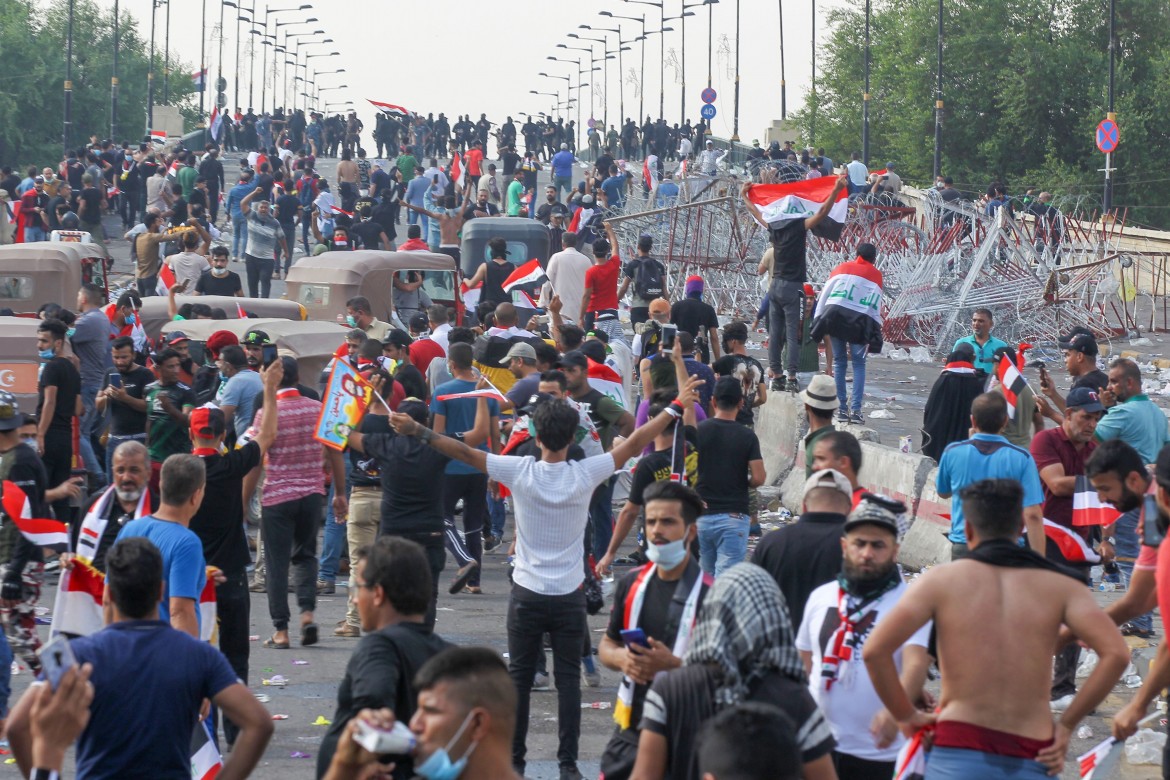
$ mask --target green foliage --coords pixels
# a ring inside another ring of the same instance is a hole
[[[64,108],[63,85],[66,69],[67,0],[56,0],[45,9],[28,0],[14,0],[0,4],[0,48],[9,67],[0,82],[0,161],[18,170],[27,165],[53,165],[61,158]],[[92,136],[109,137],[114,43],[114,19],[112,7],[103,8],[90,0],[74,0],[72,95],[73,129],[69,143],[76,148]],[[150,42],[140,31],[138,23],[123,12],[119,24],[119,102],[115,141],[140,139],[144,135]],[[169,97],[190,121],[197,112],[198,96],[190,75],[194,69],[172,56]],[[157,66],[155,100],[161,103],[164,63],[161,49],[162,31],[160,14],[156,55]],[[144,35],[150,35],[148,19]]]
[[[1031,3],[1005,3],[982,0],[944,0],[944,102],[942,168],[962,189],[980,193],[993,181],[1004,181],[1017,195],[1030,186],[1049,190],[1089,212],[1100,207],[1104,157],[1094,146],[1094,129],[1106,115],[1108,76],[1108,4],[1102,0],[1043,0]],[[1114,207],[1128,210],[1129,222],[1170,227],[1170,176],[1163,173],[1168,134],[1165,117],[1170,115],[1170,6],[1162,0],[1128,0],[1118,3],[1115,106],[1122,142],[1115,157]],[[932,178],[938,0],[874,0],[871,25],[870,167],[895,159],[908,180],[926,185]],[[819,46],[817,95],[810,95],[797,115],[806,141],[842,154],[861,149],[864,48],[864,5],[853,3],[829,12],[830,32]]]

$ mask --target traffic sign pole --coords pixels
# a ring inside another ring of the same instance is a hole
[[[1102,216],[1109,214],[1112,210],[1112,194],[1113,188],[1112,175],[1113,171],[1112,160],[1112,154],[1120,143],[1120,131],[1116,121],[1116,115],[1110,110],[1106,119],[1099,123],[1096,130],[1096,144],[1098,149],[1105,154],[1105,179],[1104,186]]]

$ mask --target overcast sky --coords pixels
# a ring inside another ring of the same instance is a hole
[[[596,12],[607,10],[619,15],[640,16],[646,11],[648,29],[659,29],[659,11],[655,6],[612,0],[573,2],[565,0],[423,0],[310,0],[313,9],[269,14],[269,26],[316,16],[318,23],[287,25],[280,33],[322,29],[335,43],[313,46],[310,51],[340,54],[310,59],[310,67],[321,72],[345,67],[347,73],[321,76],[320,86],[349,85],[326,94],[330,102],[352,100],[369,128],[375,115],[366,98],[398,104],[419,113],[485,114],[493,121],[551,109],[552,98],[529,94],[530,90],[566,93],[564,80],[540,77],[539,72],[571,76],[576,96],[576,66],[547,60],[547,56],[586,57],[587,53],[556,48],[557,43],[586,47],[591,44],[570,39],[568,33],[597,37],[607,36],[613,49],[614,34],[576,29],[581,23],[603,28],[621,25],[623,41],[641,35],[640,22],[603,18]],[[789,112],[799,107],[809,87],[813,0],[742,0],[740,27],[740,136],[746,142],[762,137],[771,120],[780,118],[779,5],[784,7],[785,55]],[[645,112],[657,118],[660,88],[659,64],[665,62],[665,117],[672,123],[680,121],[682,43],[680,20],[672,20],[662,53],[662,36],[653,34],[645,45]],[[713,7],[714,44],[713,85],[717,92],[715,135],[731,136],[733,115],[736,0],[722,0]],[[185,0],[175,3],[171,15],[171,47],[196,71],[199,58],[200,15],[203,2],[207,8],[207,62],[213,82],[216,75],[219,41],[213,37],[220,10],[219,0]],[[700,5],[686,21],[686,108],[693,123],[698,117],[700,94],[707,82],[708,8]],[[630,78],[639,78],[642,42],[623,52],[625,114],[636,117],[639,99]],[[234,82],[235,9],[225,9],[224,76]],[[122,0],[120,8],[136,17],[145,38],[149,33],[150,0]],[[609,61],[609,123],[618,125],[619,81],[617,60]],[[816,2],[818,35],[825,37],[825,11],[842,0]],[[683,1],[690,5],[702,0],[665,0],[667,17],[679,15]],[[599,88],[592,114],[600,121],[603,72],[592,74]],[[589,115],[590,90],[586,88],[581,113],[582,125]],[[258,79],[253,86],[253,108],[260,110],[261,91]],[[289,0],[268,4],[272,8],[288,8],[302,3]],[[162,47],[163,7],[159,11],[158,45]],[[261,49],[257,46],[255,69],[260,73]],[[264,3],[257,2],[257,17],[262,23]],[[240,79],[245,107],[247,79]],[[234,86],[229,86],[228,100],[234,102]],[[302,38],[302,56],[311,37]],[[241,24],[246,47],[248,24]],[[593,43],[596,54],[600,59],[601,43]],[[575,106],[565,119],[578,117]],[[266,108],[274,106],[270,89]],[[98,0],[111,8],[113,0]]]

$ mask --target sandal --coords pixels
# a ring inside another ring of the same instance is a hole
[[[277,650],[285,650],[290,648],[290,644],[288,641],[280,642],[276,640],[274,635],[271,636],[262,643],[264,647]]]
[[[302,626],[301,637],[301,642],[302,646],[310,646],[316,644],[318,640],[319,629],[316,623],[309,623]]]

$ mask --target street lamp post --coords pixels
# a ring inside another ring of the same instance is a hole
[[[943,14],[944,9],[943,4],[944,0],[938,0],[937,60],[936,82],[935,124],[933,158],[933,173],[936,180],[941,172],[941,152],[942,126],[944,105],[943,98],[943,43],[944,39]]]
[[[869,165],[869,129],[870,76],[871,58],[871,40],[870,36],[871,22],[871,0],[865,0],[864,45],[864,67],[862,149],[862,160],[865,165]]]
[[[1111,121],[1116,121],[1116,115],[1114,110],[1115,74],[1115,65],[1117,42],[1115,26],[1116,8],[1116,0],[1109,0],[1109,61],[1107,118]],[[1103,196],[1103,217],[1112,210],[1113,191],[1112,168],[1112,153],[1107,153],[1106,157],[1105,172],[1105,182]]]
[[[603,99],[603,130],[609,126],[608,119],[608,104],[609,100],[608,91],[608,60],[612,58],[608,49],[606,39],[602,38],[593,38],[569,32],[568,37],[578,40],[588,40],[602,43],[605,60],[603,75],[604,80]],[[619,68],[621,67],[619,58]]]
[[[664,26],[659,32],[663,34],[662,43],[663,56],[660,65],[660,117],[665,118],[664,101],[664,76],[665,54],[665,33],[675,30],[671,27]],[[684,11],[679,16],[664,17],[663,22],[678,20],[682,20],[683,25],[685,25],[685,16],[694,16],[693,12]],[[685,46],[685,36],[682,44]]]
[[[117,130],[118,86],[118,74],[120,35],[119,0],[115,0],[113,15],[113,63],[111,81],[111,102],[110,139],[114,140],[118,137]]]
[[[639,93],[639,119],[637,120],[640,127],[644,113],[644,95],[645,51],[647,37],[646,33],[645,18],[645,14],[638,16],[631,16],[619,15],[606,11],[601,11],[599,15],[617,19],[623,19],[640,22],[642,34],[634,41],[640,41],[640,78],[644,82],[640,84]]]
[[[685,32],[685,18],[696,14],[692,11],[688,11],[688,9],[711,5],[720,1],[718,0],[703,0],[700,2],[689,4],[683,3],[681,14],[681,32],[682,84],[680,88],[680,123],[686,123],[686,68],[685,45],[686,41]]]
[[[740,139],[739,134],[740,83],[740,51],[741,47],[740,24],[740,0],[736,0],[736,43],[735,66],[734,103],[733,132],[730,140],[737,143]]]
[[[274,34],[269,37],[268,28],[268,18],[270,14],[312,9],[312,4],[303,4],[297,7],[293,7],[273,9],[265,5],[264,28],[264,38],[271,38],[274,44],[280,27],[290,25],[318,22],[317,18],[313,17],[303,20],[287,22],[276,22],[274,26],[275,30]],[[267,49],[262,54],[262,91],[261,112],[266,111],[266,97],[268,77],[267,68]],[[275,88],[274,90],[274,105],[275,103]],[[274,63],[275,61],[275,50],[274,52]]]
[[[783,17],[783,0],[778,0],[779,12],[779,38],[780,60],[780,71],[781,79],[780,83],[781,111],[782,119],[786,119],[786,88],[785,67],[784,44]]]
[[[64,84],[64,113],[62,142],[64,152],[69,151],[72,121],[72,60],[73,38],[74,6],[74,0],[68,0],[67,12],[66,69]]]
[[[167,0],[167,7],[165,19],[164,46],[164,67],[163,104],[169,103],[169,76],[170,72],[169,49],[170,13],[170,2]]]
[[[606,28],[592,27],[588,25],[580,25],[578,29],[584,29],[601,32],[614,32],[617,36],[617,50],[619,62],[619,112],[622,117],[624,123],[626,116],[624,110],[624,66],[621,52],[631,48],[625,45],[642,40],[642,37],[634,38],[626,41],[622,41],[620,28]],[[607,44],[607,39],[601,39],[603,42]],[[601,15],[607,15],[603,11]]]
[[[151,19],[151,28],[150,61],[147,79],[147,121],[146,132],[149,134],[153,127],[154,82],[155,60],[155,42],[157,7],[166,0],[152,0]]]

